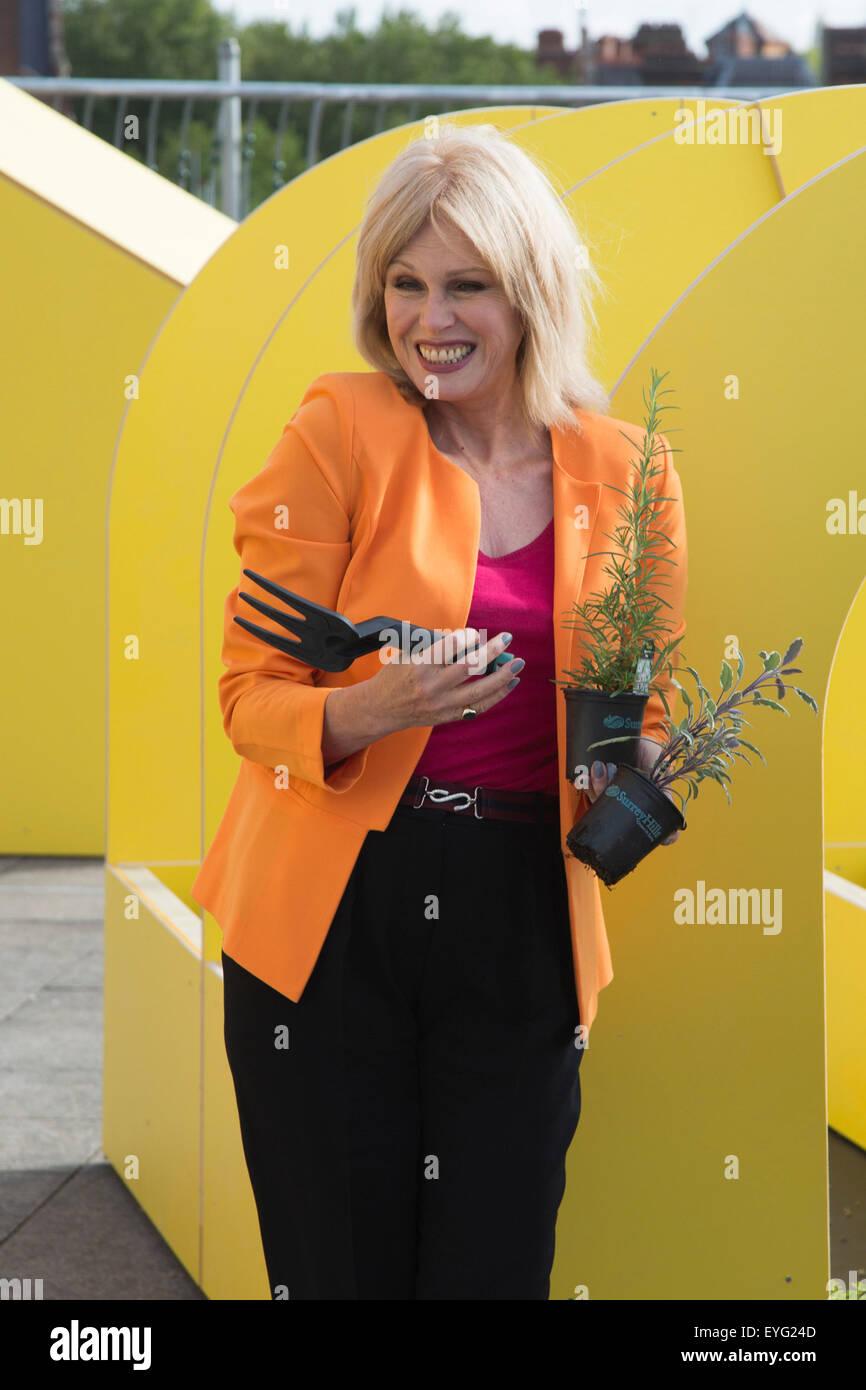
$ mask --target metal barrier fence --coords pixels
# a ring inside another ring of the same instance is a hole
[[[149,168],[157,169],[161,107],[164,102],[182,103],[173,170],[159,169],[164,175],[238,221],[250,211],[259,108],[270,103],[278,107],[271,143],[268,192],[275,191],[293,175],[284,159],[291,107],[300,104],[308,108],[305,148],[305,168],[319,162],[323,122],[330,108],[343,108],[336,148],[340,149],[385,129],[389,109],[398,111],[395,125],[456,110],[507,105],[578,107],[594,103],[641,98],[723,99],[747,103],[782,94],[786,89],[757,88],[537,85],[435,85],[260,82],[240,81],[240,46],[234,38],[219,44],[217,81],[62,78],[14,76],[3,79],[42,99],[90,131],[96,100],[116,98],[113,126],[113,145],[131,151],[130,120],[137,131],[139,118],[130,103],[149,102],[143,157]],[[216,104],[206,159],[192,147],[189,138],[196,101]],[[358,108],[374,108],[373,128],[352,136]],[[83,104],[80,114],[70,105],[73,99]]]

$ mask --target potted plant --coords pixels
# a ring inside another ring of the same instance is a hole
[[[718,782],[731,800],[726,783],[731,780],[726,764],[738,757],[752,763],[741,748],[748,748],[765,762],[760,750],[741,735],[742,724],[750,724],[741,711],[745,705],[764,706],[790,714],[780,702],[789,689],[783,678],[800,673],[800,669],[789,665],[804,646],[801,638],[793,641],[784,654],[760,652],[764,670],[740,691],[738,687],[744,671],[744,656],[737,650],[737,676],[727,661],[722,660],[719,698],[712,699],[692,666],[684,667],[695,683],[700,704],[698,710],[684,687],[671,675],[672,683],[681,693],[688,713],[678,725],[667,719],[668,735],[649,774],[622,763],[603,793],[578,820],[567,836],[567,846],[575,857],[589,867],[611,888],[672,832],[686,828],[685,809],[690,797],[697,799],[699,783],[708,778]],[[793,685],[789,686],[817,715],[818,705],[810,694]],[[769,684],[774,685],[778,700],[759,692]],[[686,782],[689,788],[684,794],[673,788],[676,782]],[[673,805],[673,794],[681,800],[682,810]]]
[[[677,564],[670,556],[659,552],[677,548],[654,524],[657,510],[668,498],[656,494],[651,485],[662,466],[653,462],[659,451],[656,438],[660,412],[676,407],[660,404],[664,376],[652,368],[649,395],[642,393],[646,409],[644,443],[633,465],[630,491],[605,483],[624,495],[618,509],[621,522],[608,537],[618,549],[592,553],[612,556],[604,572],[612,579],[609,588],[573,605],[573,615],[563,625],[582,628],[584,650],[579,666],[554,683],[563,687],[566,704],[566,765],[570,781],[582,775],[588,787],[589,765],[596,755],[593,751],[624,730],[630,731],[617,739],[619,762],[635,765],[646,704],[651,691],[659,693],[667,715],[671,715],[664,691],[653,678],[670,666],[670,656],[681,639],[661,641],[671,627],[661,616],[661,608],[671,606],[655,592],[668,581],[655,575],[659,564]]]

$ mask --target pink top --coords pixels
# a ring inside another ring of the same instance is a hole
[[[474,720],[455,720],[434,726],[413,775],[426,775],[432,780],[475,786],[559,794],[556,730],[554,629],[553,625],[554,533],[552,520],[532,542],[504,556],[491,558],[478,551],[474,590],[466,625],[486,632],[488,641],[504,630],[514,635],[506,651],[526,660],[518,686]],[[466,682],[466,704],[471,704],[471,685],[478,677],[471,675]]]

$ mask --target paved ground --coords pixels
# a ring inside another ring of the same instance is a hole
[[[101,1149],[102,1002],[104,871],[101,859],[0,859],[0,1225],[0,1277],[42,1278],[44,1299],[119,1300],[205,1299],[107,1161]]]
[[[201,1300],[205,1298],[107,1162],[101,1150],[103,907],[103,865],[100,859],[0,859],[0,1277],[42,1278],[44,1299],[117,1300]],[[866,1277],[866,1152],[830,1133],[832,1273],[846,1280],[850,1269]]]

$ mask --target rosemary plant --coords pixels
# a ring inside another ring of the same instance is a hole
[[[613,695],[633,691],[638,659],[651,650],[649,692],[657,691],[669,717],[670,710],[663,690],[652,682],[654,677],[667,667],[680,638],[660,644],[661,634],[670,631],[670,624],[660,617],[660,609],[672,606],[655,592],[669,581],[655,576],[659,563],[676,565],[676,561],[657,551],[661,539],[673,550],[676,544],[654,525],[657,507],[672,499],[657,495],[651,485],[663,466],[652,461],[663,451],[655,442],[661,412],[679,407],[662,404],[660,398],[670,393],[659,388],[667,375],[652,368],[649,394],[643,389],[645,435],[639,458],[633,462],[633,478],[629,491],[610,483],[603,483],[623,495],[618,511],[621,521],[612,534],[603,533],[618,549],[591,553],[613,557],[604,571],[613,581],[607,590],[573,606],[574,616],[564,621],[564,626],[581,628],[585,650],[578,668],[565,672],[569,680],[553,680],[556,685],[597,689]]]

